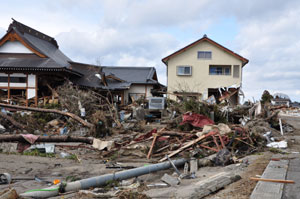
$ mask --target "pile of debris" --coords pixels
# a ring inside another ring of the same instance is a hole
[[[218,105],[192,100],[186,100],[181,103],[169,101],[167,109],[156,112],[145,109],[147,103],[145,99],[139,102],[134,100],[130,105],[117,107],[110,99],[92,91],[84,91],[69,85],[65,85],[56,91],[60,103],[51,108],[43,107],[36,108],[5,104],[0,104],[3,110],[0,114],[4,128],[0,137],[0,142],[17,142],[16,151],[23,153],[31,150],[36,150],[40,153],[53,154],[64,158],[70,155],[81,162],[76,153],[69,152],[82,148],[96,152],[98,157],[106,160],[106,168],[129,169],[122,172],[96,177],[99,181],[91,186],[84,186],[90,179],[54,186],[51,193],[45,190],[33,194],[52,194],[56,195],[62,191],[76,191],[93,187],[106,186],[112,180],[119,181],[157,171],[157,168],[166,169],[173,167],[179,177],[186,178],[195,178],[192,173],[202,166],[224,166],[234,163],[243,162],[242,158],[254,152],[263,151],[266,145],[270,147],[284,148],[288,146],[281,135],[293,132],[294,128],[280,118],[280,114],[295,113],[296,109],[283,106],[273,106],[267,103],[249,103],[240,106],[232,107],[227,104]],[[147,162],[157,164],[139,168],[117,164],[117,160],[123,158],[127,160],[141,159]],[[184,175],[177,170],[176,166],[182,166],[190,159],[190,175]],[[176,180],[172,182],[172,177],[164,175],[163,180],[167,185],[178,184]],[[129,191],[118,192],[120,198],[137,194]],[[70,145],[61,145],[60,142],[77,142],[82,144]],[[13,132],[6,131],[14,125]],[[0,150],[5,153],[5,149],[0,145]],[[170,158],[181,158],[172,162]],[[198,165],[192,166],[195,159]],[[145,198],[144,194],[135,196]],[[25,192],[24,196],[30,196]]]

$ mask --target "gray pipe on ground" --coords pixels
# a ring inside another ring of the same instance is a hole
[[[73,182],[67,183],[65,187],[65,192],[82,190],[83,189],[88,189],[92,187],[97,187],[106,185],[109,181],[116,180],[125,180],[131,178],[136,177],[154,172],[170,168],[171,166],[170,162],[162,162],[164,163],[160,163],[142,167],[127,170],[118,172],[113,174],[108,174],[100,176],[94,177],[89,178]],[[53,186],[47,188],[28,191],[24,193],[23,193],[19,195],[23,197],[28,197],[45,198],[57,196],[59,195],[59,189],[58,191],[59,186]],[[180,159],[172,161],[176,166],[180,166],[184,164],[188,160],[184,159]]]

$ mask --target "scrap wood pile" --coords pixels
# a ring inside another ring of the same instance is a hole
[[[112,127],[112,123],[115,123],[117,127],[121,127],[118,117],[118,112],[112,103],[109,95],[105,96],[100,93],[90,90],[79,89],[79,88],[73,85],[67,83],[52,90],[54,96],[56,96],[59,100],[54,103],[50,104],[39,103],[39,107],[29,107],[10,104],[0,103],[1,111],[0,119],[1,127],[8,132],[13,134],[24,132],[26,133],[39,134],[45,133],[49,135],[55,135],[64,134],[84,128],[88,129],[85,134],[95,137],[105,136],[109,131],[109,127]]]
[[[223,150],[229,150],[234,156],[239,157],[249,154],[260,149],[261,141],[261,137],[251,133],[248,129],[243,127],[240,125],[228,125],[221,123],[215,125],[213,121],[207,117],[199,114],[191,113],[187,113],[183,115],[183,119],[181,125],[187,124],[188,123],[196,128],[198,130],[186,131],[180,131],[177,129],[171,129],[163,128],[159,130],[155,129],[142,135],[138,134],[133,138],[129,139],[125,142],[117,144],[115,142],[115,147],[109,151],[103,152],[103,156],[108,157],[117,152],[119,156],[135,156],[155,160],[161,162],[166,160],[166,154],[170,157],[180,156],[185,158],[196,157],[205,157]]]
[[[173,108],[170,112],[174,111],[177,113],[173,117],[166,122],[167,127],[159,130],[155,129],[143,135],[137,134],[120,144],[118,144],[110,151],[102,153],[106,157],[116,153],[120,156],[138,156],[136,157],[151,159],[155,161],[162,161],[166,160],[165,156],[173,157],[177,156],[186,157],[204,157],[216,153],[220,153],[227,150],[232,157],[238,158],[249,154],[255,151],[261,151],[268,143],[282,140],[280,129],[281,127],[285,133],[293,132],[294,128],[279,117],[278,113],[283,110],[287,110],[286,106],[270,106],[269,104],[251,103],[242,106],[230,107],[226,105],[210,105],[204,102],[196,102],[191,100],[180,104],[170,104],[169,107]],[[208,117],[212,111],[215,117],[216,124]],[[231,123],[222,123],[225,119]]]

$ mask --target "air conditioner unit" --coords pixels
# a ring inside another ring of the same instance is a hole
[[[160,110],[164,109],[165,105],[165,98],[163,97],[152,97],[148,98],[149,100],[149,109],[151,110],[155,110],[159,109]]]

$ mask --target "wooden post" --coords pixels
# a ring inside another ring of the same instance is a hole
[[[8,74],[8,104],[10,104],[10,74]]]
[[[26,92],[26,97],[25,95],[26,99],[26,106],[27,108],[29,104],[28,97],[28,74],[26,74],[26,90],[25,88]]]
[[[125,101],[124,96],[124,91],[119,92],[121,93],[121,105],[124,105],[125,103],[124,99]]]
[[[35,74],[35,99],[34,97],[35,106],[39,105],[38,104],[38,76],[39,75]]]

